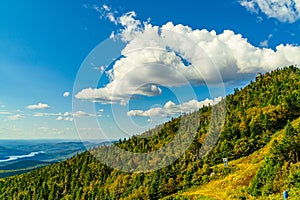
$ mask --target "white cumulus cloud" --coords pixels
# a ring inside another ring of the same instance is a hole
[[[258,13],[260,9],[260,11],[270,18],[275,18],[282,22],[294,23],[296,21],[300,19],[300,1],[298,0],[242,0],[241,2],[240,0],[240,5],[244,6],[248,11]]]
[[[56,120],[61,121],[63,120],[63,117],[62,116],[58,116],[56,119]]]
[[[70,92],[64,92],[63,95],[65,97],[69,97],[70,96]]]
[[[46,104],[42,103],[37,103],[39,104],[30,105],[25,108],[33,110],[36,109],[45,109],[50,108],[50,106]]]
[[[203,107],[203,106],[214,105],[221,101],[223,97],[219,97],[212,100],[210,99],[206,99],[203,101],[191,100],[178,105],[171,101],[169,101],[162,107],[151,108],[151,109],[143,111],[144,110],[132,110],[128,112],[127,113],[128,116],[132,116],[153,117],[162,117],[173,116],[177,114],[189,113],[199,109]]]
[[[257,47],[248,42],[241,34],[237,34],[231,30],[225,30],[218,34],[214,30],[210,31],[204,29],[200,30],[194,30],[190,27],[179,24],[175,26],[171,21],[160,27],[150,24],[150,22],[141,22],[137,20],[135,12],[130,12],[118,18],[118,23],[124,28],[120,31],[119,35],[126,44],[122,52],[123,57],[116,61],[111,69],[107,73],[110,79],[109,83],[103,87],[99,88],[86,88],[75,94],[75,98],[96,101],[103,103],[119,103],[124,105],[128,103],[129,99],[136,95],[149,96],[156,96],[162,94],[161,86],[170,88],[196,84],[215,83],[219,83],[218,74],[220,74],[225,83],[237,81],[248,81],[255,76],[256,72],[266,72],[281,67],[294,64],[300,64],[300,47],[287,44],[280,44],[274,49]],[[267,42],[262,42],[262,46],[267,47]]]
[[[56,120],[61,121],[73,121],[73,117],[67,116],[69,117],[62,116],[64,115],[59,115],[56,119]]]
[[[110,11],[112,9],[107,5],[105,4],[101,7],[106,11]]]

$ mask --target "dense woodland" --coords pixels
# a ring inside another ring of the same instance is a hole
[[[250,197],[267,197],[271,195],[281,194],[287,188],[292,189],[296,194],[300,189],[300,125],[299,121],[300,113],[300,68],[290,66],[257,77],[255,82],[251,83],[243,89],[236,89],[234,94],[229,95],[217,105],[204,107],[193,113],[183,115],[144,133],[144,137],[135,136],[129,139],[123,139],[114,144],[123,149],[133,152],[149,152],[159,149],[171,142],[178,132],[183,118],[189,121],[196,121],[197,127],[194,127],[194,140],[187,152],[172,164],[157,171],[142,173],[124,173],[101,164],[89,151],[57,164],[50,165],[32,172],[0,180],[0,199],[121,199],[190,199],[182,194],[186,191],[190,191],[206,184],[213,180],[220,179],[235,171],[235,168],[221,168],[224,156],[230,160],[238,160],[258,152],[267,145],[271,146],[258,168],[248,180],[246,188],[234,197],[238,199],[246,199]],[[202,157],[200,150],[207,134],[220,134],[218,142],[209,153]],[[226,109],[225,126],[216,123],[211,130],[212,122],[211,117],[213,112],[219,113],[221,109]],[[105,152],[108,147],[100,147],[90,150],[97,153]],[[123,164],[129,166],[137,165],[133,159]],[[207,199],[196,195],[192,199]],[[163,158],[152,162],[165,162]]]

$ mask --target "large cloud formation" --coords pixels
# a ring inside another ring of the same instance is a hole
[[[178,87],[191,84],[212,83],[217,83],[221,81],[217,78],[219,73],[225,83],[239,81],[248,81],[255,76],[256,72],[265,72],[288,65],[300,63],[300,47],[287,44],[281,44],[274,49],[255,47],[246,40],[241,34],[237,34],[230,30],[225,30],[218,35],[216,31],[200,30],[194,30],[190,27],[179,24],[175,25],[171,22],[167,23],[161,27],[152,25],[148,22],[141,22],[137,20],[135,12],[130,12],[117,19],[119,25],[123,27],[118,36],[126,43],[126,47],[122,51],[123,56],[119,60],[115,62],[111,70],[107,72],[110,78],[110,82],[105,86],[101,88],[86,88],[76,94],[76,98],[81,99],[97,100],[103,103],[115,103],[126,104],[133,95],[153,96],[160,95],[162,91],[160,86],[170,87]]]
[[[257,13],[260,11],[264,13],[267,17],[271,18],[275,18],[282,22],[294,23],[296,21],[300,19],[300,1],[298,0],[243,0],[239,3],[243,6],[249,11],[252,12]]]

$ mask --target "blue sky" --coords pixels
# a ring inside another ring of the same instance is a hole
[[[125,72],[134,62],[139,64],[153,54],[160,56],[167,56],[175,62],[181,62],[164,52],[138,51],[119,61],[118,65],[110,64],[107,69],[114,75],[114,79],[109,79],[105,72],[101,75],[102,58],[116,53],[121,55],[126,49],[143,48],[149,46],[155,27],[172,29],[174,33],[178,30],[182,36],[197,42],[219,71],[224,81],[224,94],[232,93],[234,87],[242,87],[255,77],[257,71],[265,72],[290,64],[299,64],[299,39],[298,34],[300,30],[299,13],[300,6],[292,0],[283,0],[271,5],[268,0],[223,1],[219,0],[205,1],[157,1],[130,1],[126,0],[98,1],[76,0],[72,1],[28,0],[23,2],[12,0],[2,2],[0,9],[0,87],[2,94],[0,98],[0,139],[65,138],[111,138],[126,137],[150,128],[174,115],[196,109],[204,104],[217,102],[219,96],[223,96],[222,91],[212,95],[203,83],[203,79],[188,76],[187,80],[191,86],[183,83],[176,84],[176,78],[167,76],[173,68],[164,69],[167,74],[158,74],[159,70],[163,71],[157,64],[150,63],[148,68],[142,68],[122,79],[116,75],[116,66],[119,66],[120,73]],[[119,45],[119,52],[105,50],[105,56],[96,49],[103,50],[103,41],[107,41],[109,46],[115,40],[109,39],[113,31],[116,36],[123,37],[123,45]],[[89,68],[87,74],[78,76],[86,81],[86,87],[73,88],[78,71],[83,68]],[[123,88],[113,98],[109,92],[110,87],[121,84]],[[142,80],[146,80],[139,92],[129,90]],[[93,63],[86,59],[94,55],[100,57],[99,63]],[[97,85],[90,85],[89,80],[103,77]],[[179,47],[179,42],[171,41],[169,45],[173,50]],[[214,80],[209,71],[204,71],[207,80]],[[98,92],[98,101],[92,98],[89,92]],[[188,50],[183,48],[180,53],[189,56]],[[135,44],[134,41],[148,41],[143,44]],[[95,126],[96,120],[102,130]],[[145,72],[148,78],[142,77]],[[136,79],[138,73],[141,80]],[[106,133],[98,134],[99,130]],[[177,63],[179,67],[184,63]],[[156,37],[157,41],[162,38]]]

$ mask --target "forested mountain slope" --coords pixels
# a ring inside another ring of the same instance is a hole
[[[236,89],[234,94],[227,96],[221,103],[226,103],[226,111],[225,124],[222,128],[219,140],[213,150],[203,158],[199,158],[199,151],[209,130],[211,114],[215,107],[204,107],[195,112],[172,120],[144,134],[151,137],[133,137],[127,140],[121,140],[115,145],[132,152],[148,152],[159,149],[169,143],[176,135],[180,125],[180,120],[184,117],[190,120],[200,119],[199,127],[196,127],[195,139],[187,152],[172,164],[157,171],[144,173],[124,173],[101,164],[90,152],[86,152],[60,163],[45,167],[29,173],[0,180],[0,199],[158,199],[162,198],[171,199],[193,199],[210,197],[221,198],[213,195],[207,190],[208,194],[199,191],[209,184],[215,184],[243,168],[233,167],[232,165],[247,161],[249,163],[259,163],[252,168],[246,181],[242,176],[235,176],[244,184],[242,190],[236,190],[237,194],[233,194],[223,197],[230,198],[238,198],[242,199],[264,197],[281,194],[284,189],[291,188],[296,194],[300,189],[300,151],[299,120],[297,120],[300,115],[300,69],[291,66],[283,69],[279,69],[258,77],[256,81],[251,83],[243,89]],[[220,164],[225,156],[230,160],[228,168],[224,168]],[[93,151],[105,152],[107,147],[99,147]],[[127,166],[133,166],[137,164],[134,160],[128,162]]]
[[[300,163],[293,159],[298,157],[300,145],[300,118],[290,123],[282,130],[275,133],[272,137],[271,141],[265,146],[259,150],[247,156],[235,160],[229,161],[227,168],[223,164],[215,165],[211,167],[212,172],[207,183],[187,189],[186,191],[181,191],[166,197],[163,199],[259,199],[264,200],[266,199],[279,200],[283,199],[282,193],[286,189],[289,193],[289,199],[298,200],[300,195],[300,189],[299,185],[300,181],[299,177],[300,171]]]

